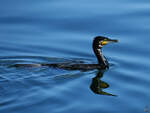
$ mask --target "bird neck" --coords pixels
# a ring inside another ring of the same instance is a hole
[[[96,49],[95,47],[94,52],[98,60],[98,63],[103,66],[106,67],[108,67],[108,62],[104,55],[103,56],[101,48]]]

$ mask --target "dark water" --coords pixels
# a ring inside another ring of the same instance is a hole
[[[6,0],[1,0],[0,3],[0,113],[52,113],[135,113],[141,113],[148,112],[150,108],[150,92],[149,88],[150,84],[150,79],[149,75],[150,71],[150,49],[149,45],[150,41],[150,1],[146,0],[95,0],[91,1],[85,0],[60,0],[56,1],[52,0],[14,0],[10,1]],[[46,63],[75,62],[96,63],[97,61],[93,53],[91,46],[93,36],[102,35],[112,38],[116,38],[121,41],[117,44],[108,45],[104,47],[104,54],[112,65],[111,65],[110,69],[103,73],[101,73],[96,70],[84,72],[80,71],[70,71],[58,69],[51,69],[46,67],[38,68],[8,68],[9,65],[19,63]],[[92,81],[100,82],[103,87],[101,90],[101,94],[96,94],[96,91],[92,90],[94,86]],[[117,95],[115,96],[107,96],[109,95]]]

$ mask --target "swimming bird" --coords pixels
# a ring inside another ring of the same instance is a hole
[[[97,58],[98,62],[98,64],[84,64],[78,63],[80,64],[65,63],[61,63],[49,64],[43,63],[45,64],[16,64],[9,66],[12,67],[37,67],[46,66],[54,68],[58,68],[68,70],[83,70],[83,71],[96,69],[100,70],[104,69],[108,69],[109,68],[109,64],[106,58],[102,53],[102,50],[103,46],[108,44],[109,43],[117,42],[119,41],[115,39],[111,39],[107,37],[102,36],[98,36],[94,38],[92,46],[93,48],[93,50]]]

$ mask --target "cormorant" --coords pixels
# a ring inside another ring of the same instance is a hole
[[[110,39],[107,37],[102,36],[98,36],[94,38],[93,43],[93,50],[97,58],[98,62],[98,64],[76,64],[62,63],[48,64],[42,63],[44,64],[16,64],[9,66],[12,67],[35,67],[46,66],[55,68],[59,68],[69,70],[83,70],[83,71],[95,69],[104,70],[102,69],[107,69],[109,68],[109,64],[106,58],[102,53],[102,48],[103,46],[109,44],[107,43],[118,42],[118,40],[114,39]]]

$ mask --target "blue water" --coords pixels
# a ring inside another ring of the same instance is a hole
[[[149,88],[150,84],[150,79],[149,75],[150,71],[150,64],[149,60],[150,56],[149,38],[150,34],[149,30],[150,28],[150,1],[144,0],[95,0],[91,1],[83,0],[57,0],[42,0],[15,0],[11,1],[5,0],[1,0],[0,3],[0,113],[51,113],[131,113],[141,113],[148,112],[150,108],[150,92]],[[91,45],[94,37],[98,35],[105,36],[119,40],[119,43],[107,45],[103,48],[103,52],[109,61],[111,65],[110,69],[103,73],[100,73],[104,76],[97,78],[98,70],[86,71],[70,71],[59,69],[51,69],[47,67],[35,68],[8,68],[9,65],[20,63],[48,63],[75,62],[96,63],[97,61],[93,53]],[[97,94],[90,88],[94,80],[99,80],[104,86],[103,91],[111,95]]]

